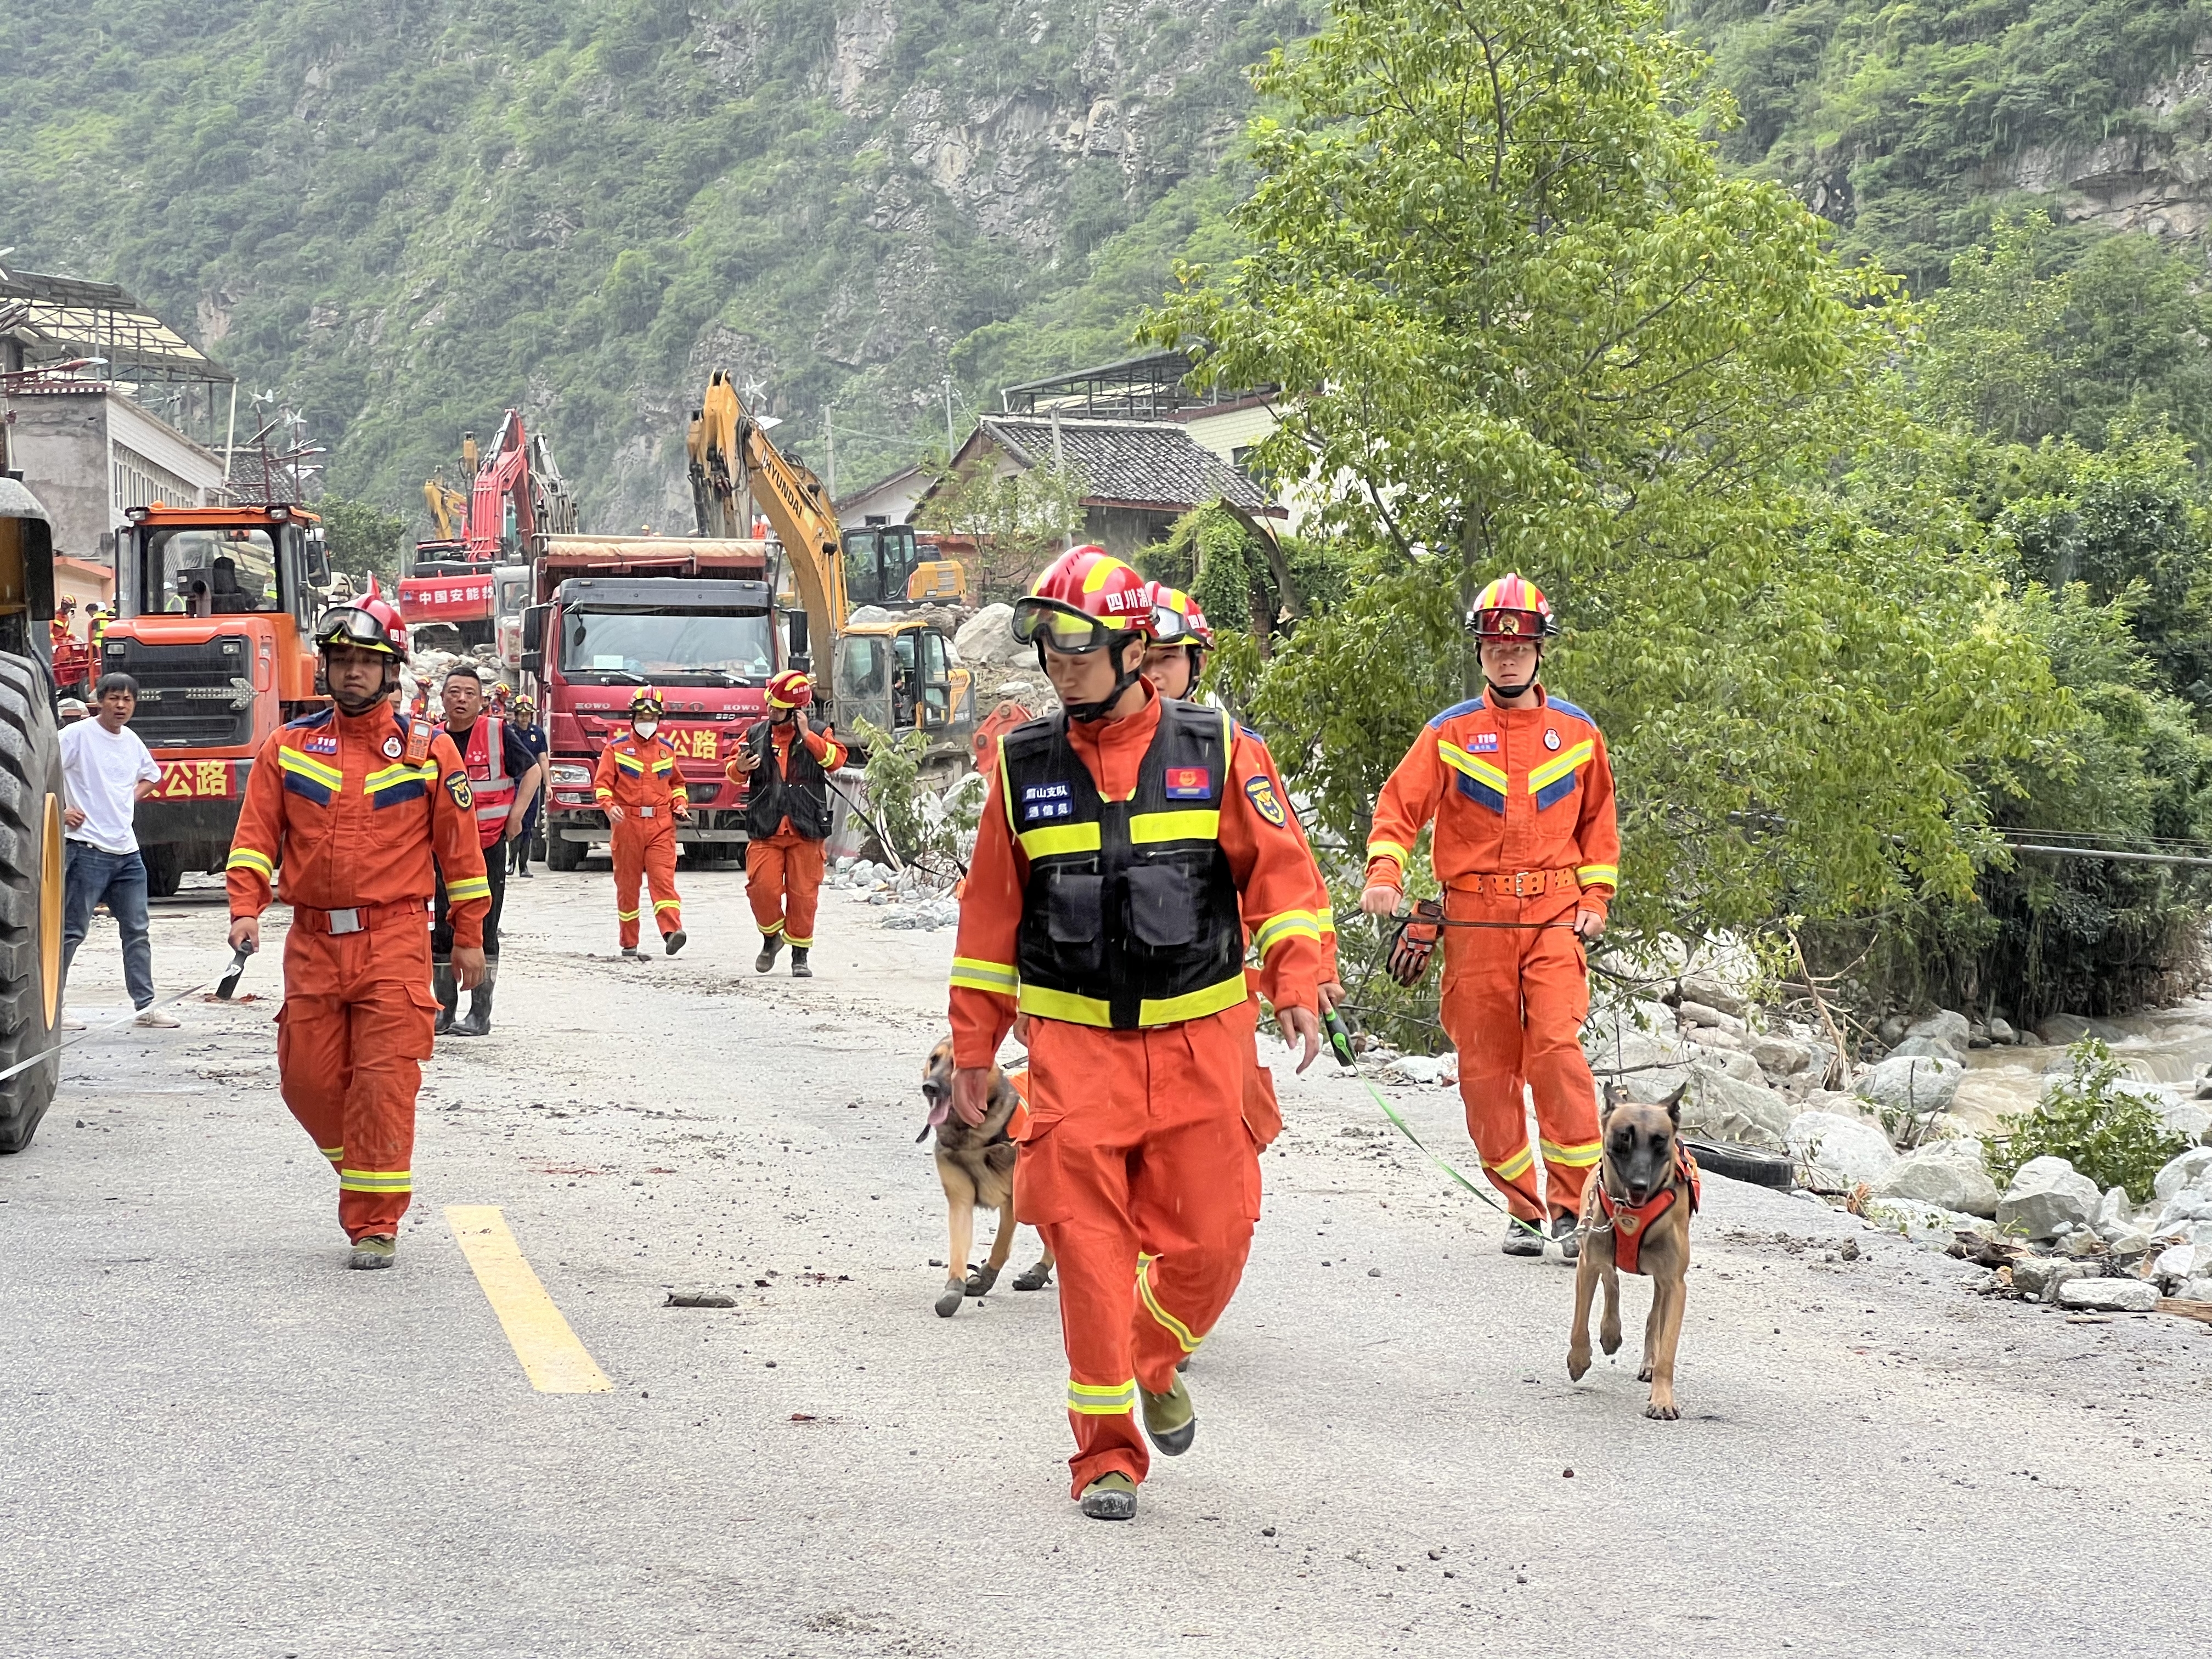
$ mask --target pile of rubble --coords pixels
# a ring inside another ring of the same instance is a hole
[[[959,907],[949,884],[911,866],[901,871],[863,858],[840,858],[825,874],[823,887],[844,890],[854,901],[885,909],[880,926],[891,930],[933,931],[957,926]]]
[[[441,690],[446,675],[457,665],[471,665],[477,668],[484,681],[487,698],[495,695],[495,687],[504,683],[512,696],[516,689],[506,668],[499,661],[495,647],[489,644],[469,651],[449,651],[420,647],[411,651],[401,671],[401,705],[410,707],[418,686],[426,696],[428,711],[433,719],[442,717]]]
[[[2172,1159],[2154,1177],[2150,1201],[2136,1207],[2120,1186],[2102,1194],[2063,1158],[2039,1158],[2022,1166],[1996,1206],[1994,1233],[1985,1229],[1962,1231],[1952,1251],[1995,1267],[1983,1291],[2090,1312],[2151,1312],[2170,1297],[2212,1311],[2212,1146],[2197,1146]]]

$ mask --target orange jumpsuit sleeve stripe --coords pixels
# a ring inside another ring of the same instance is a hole
[[[283,816],[278,751],[283,746],[285,728],[280,728],[264,743],[249,773],[240,817],[226,866],[226,889],[231,917],[258,917],[272,900],[276,868],[282,864]]]
[[[1581,854],[1577,873],[1586,906],[1603,915],[1618,886],[1620,846],[1614,783],[1604,738],[1593,729],[1594,754],[1584,772],[1581,791],[1582,808],[1576,835]]]
[[[1317,878],[1310,850],[1281,799],[1279,781],[1264,744],[1238,730],[1231,738],[1230,787],[1223,792],[1219,837],[1239,888],[1242,916],[1262,956],[1259,993],[1274,1007],[1300,1006],[1318,1011],[1317,984],[1328,975],[1313,899]],[[1283,822],[1277,823],[1257,804],[1261,797],[1272,799]]]
[[[1367,884],[1401,886],[1419,835],[1436,814],[1447,781],[1447,771],[1438,750],[1438,734],[1433,725],[1425,725],[1386,783],[1373,817],[1367,848]]]

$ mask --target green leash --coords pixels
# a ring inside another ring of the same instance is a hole
[[[1549,1237],[1543,1229],[1516,1216],[1498,1201],[1488,1183],[1476,1184],[1450,1163],[1431,1150],[1358,1066],[1351,1033],[1334,1008],[1326,1012],[1322,1018],[1331,1050],[1340,1066],[1357,1076],[1383,1114],[1429,1161],[1457,1184],[1495,1210],[1505,1215],[1510,1224],[1546,1241]]]

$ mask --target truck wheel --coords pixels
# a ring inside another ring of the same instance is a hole
[[[556,833],[549,831],[546,846],[546,863],[549,870],[558,872],[573,872],[581,868],[586,848],[584,843],[570,840]]]
[[[184,868],[181,848],[165,845],[142,848],[142,856],[147,873],[149,896],[155,898],[172,897],[179,890]]]
[[[64,863],[61,765],[52,708],[42,678],[33,663],[0,654],[0,1071],[52,1048],[56,1040],[62,988]],[[55,1094],[59,1056],[51,1054],[0,1084],[0,1153],[27,1148]]]

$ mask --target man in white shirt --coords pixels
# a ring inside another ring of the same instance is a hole
[[[88,932],[94,908],[105,900],[121,932],[126,985],[143,1026],[174,1028],[179,1022],[155,1008],[146,872],[133,828],[136,803],[152,793],[161,777],[159,768],[138,735],[126,728],[137,699],[136,680],[120,672],[103,675],[96,684],[96,718],[70,723],[59,734],[66,805],[64,975]]]

